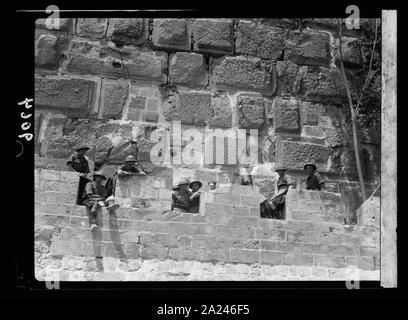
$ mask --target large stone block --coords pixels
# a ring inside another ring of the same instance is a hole
[[[234,49],[233,36],[233,30],[232,21],[227,19],[198,19],[194,21],[193,32],[193,38],[194,42],[193,46],[195,51],[206,52],[218,54],[232,54]]]
[[[149,245],[142,245],[140,248],[140,254],[139,252],[140,257],[147,259],[163,259],[167,258],[167,248],[160,244],[151,244]]]
[[[248,21],[240,21],[237,26],[236,51],[237,54],[246,54],[256,56],[265,59],[270,59],[275,60],[280,58],[283,52],[284,46],[284,41],[283,39],[284,33],[281,28],[255,23]]]
[[[246,238],[251,239],[255,237],[255,232],[256,232],[255,228],[243,227],[234,227],[221,225],[217,225],[216,231],[217,237],[227,238],[234,239],[234,238],[239,239]]]
[[[96,99],[96,94],[97,84],[95,81],[76,78],[46,77],[35,77],[35,104],[36,108],[41,108],[54,109],[60,111],[64,111],[70,114],[80,116],[86,116],[93,110]]]
[[[232,239],[218,238],[216,243],[216,247],[224,248],[229,249],[260,249],[261,244],[259,240],[255,240],[251,239],[250,240],[244,239]]]
[[[330,36],[326,33],[322,33],[299,31],[291,31],[286,33],[285,50],[285,60],[290,60],[301,65],[328,65],[330,61]]]
[[[74,149],[80,145],[86,144],[92,149],[88,151],[87,156],[92,160],[95,154],[95,161],[106,161],[109,154],[109,161],[119,164],[123,162],[124,158],[133,152],[132,146],[129,140],[132,136],[132,125],[115,122],[110,122],[98,120],[82,119],[58,118],[50,118],[45,133],[44,140],[41,146],[42,152],[48,157],[52,157],[66,159],[71,155]],[[117,140],[113,143],[111,139],[115,136]],[[110,153],[107,152],[112,149]]]
[[[363,270],[379,270],[380,268],[379,264],[375,263],[373,257],[346,257],[346,266],[353,266],[358,267]]]
[[[214,203],[217,204],[231,204],[229,205],[235,204],[239,204],[240,199],[240,195],[235,193],[217,193],[215,194],[214,195]]]
[[[299,132],[299,102],[294,99],[286,100],[278,97],[274,99],[272,107],[273,115],[273,119],[275,127],[275,132],[291,132],[295,133]]]
[[[253,217],[240,217],[234,216],[228,221],[227,225],[231,226],[244,227],[257,227],[259,218]]]
[[[277,148],[277,159],[278,163],[284,163],[288,168],[295,169],[303,170],[303,166],[309,162],[316,162],[319,170],[324,171],[328,171],[328,166],[330,154],[331,153],[330,148],[321,145],[315,144],[292,141],[285,141],[281,139],[278,139]]]
[[[260,250],[260,262],[261,264],[278,265],[282,265],[283,263],[283,255],[285,255],[281,252],[277,252],[267,251],[262,250],[261,252]]]
[[[35,54],[35,65],[38,67],[47,68],[51,68],[55,69],[58,63],[60,56],[60,42],[59,40],[60,36],[49,34],[40,35],[37,42]]]
[[[51,213],[53,214],[36,214],[35,219],[35,223],[36,225],[47,226],[54,226],[65,227],[69,226],[70,222],[70,217],[68,216],[58,215],[54,214],[56,213],[55,211]]]
[[[265,110],[264,101],[262,96],[258,94],[240,94],[237,99],[238,114],[239,120],[239,128],[260,128],[264,125],[265,119]]]
[[[129,44],[134,45],[140,45],[144,44],[147,40],[148,30],[148,19],[138,18],[115,18],[113,19],[109,19],[109,25],[107,31],[107,35],[108,39],[114,42],[119,45],[125,45]]]
[[[346,97],[346,92],[342,77],[339,70],[333,68],[319,67],[301,67],[297,76],[297,80],[298,84],[295,84],[295,93],[302,96],[307,100],[317,102],[330,102],[338,104],[342,102]]]
[[[176,246],[179,241],[178,239],[177,241],[177,235],[166,234],[162,233],[158,233],[154,234],[150,233],[142,233],[140,234],[140,238],[139,240],[141,244],[146,245],[159,244],[165,247],[167,247]]]
[[[177,247],[175,248],[170,248],[169,251],[169,258],[176,260],[193,260],[200,261],[205,260],[206,256],[206,250],[201,248],[192,248],[186,247],[180,248],[182,247]]]
[[[76,255],[79,256],[81,253],[82,244],[80,240],[74,239],[76,240],[63,240],[55,239],[51,244],[50,250],[50,254],[53,256]]]
[[[122,48],[117,48],[110,44],[106,45],[102,45],[96,42],[89,42],[77,39],[72,41],[68,53],[68,57],[63,69],[71,73],[99,75],[108,78],[128,78],[139,81],[140,80],[153,81],[161,83],[166,81],[166,76],[165,71],[167,67],[167,53],[159,51],[155,51],[145,48],[137,48],[133,46],[125,46]]]
[[[270,228],[267,224],[263,224],[261,227],[256,229],[256,238],[273,241],[285,241],[286,234],[285,230],[274,229]]]
[[[338,69],[334,68],[329,68],[321,66],[298,66],[291,61],[277,61],[276,65],[277,75],[277,95],[288,95],[292,96],[297,95],[304,98],[306,100],[316,102],[323,102],[339,104],[343,102],[346,98],[346,92],[342,77]]]
[[[256,91],[267,95],[271,95],[275,92],[276,82],[275,65],[270,61],[262,61],[261,59],[253,57],[237,56],[232,57],[224,57],[216,59],[212,59],[210,64],[212,77],[210,81],[212,87],[223,89],[245,89],[251,91]]]
[[[76,33],[80,35],[80,36],[94,38],[102,38],[105,36],[106,32],[108,19],[104,18],[78,18],[77,21],[76,29]]]
[[[179,84],[190,86],[206,86],[208,83],[208,76],[207,67],[203,55],[194,53],[184,52],[178,52],[171,56],[169,70],[170,81],[174,83]]]
[[[182,124],[206,125],[210,122],[213,117],[213,111],[211,101],[211,93],[207,92],[191,91],[180,91],[178,95],[169,97],[163,104],[163,113],[167,121],[180,120]]]
[[[229,98],[225,93],[219,92],[214,92],[212,99],[212,107],[214,111],[214,114],[212,119],[210,125],[215,127],[230,128],[232,124],[232,109],[231,102]]]
[[[313,258],[313,264],[317,266],[324,267],[339,268],[343,268],[346,266],[346,262],[344,257],[335,256],[321,255],[314,255]]]
[[[289,265],[309,266],[313,266],[313,262],[312,255],[305,254],[299,253],[286,253],[284,256],[284,264]]]
[[[217,215],[230,216],[232,213],[232,206],[228,205],[229,204],[211,203],[206,203],[205,206],[205,214],[208,215],[212,215],[210,214]]]
[[[345,67],[356,68],[361,67],[363,63],[363,60],[361,44],[361,40],[354,38],[346,37],[342,37],[342,54],[343,62]],[[336,38],[335,54],[335,58],[336,64],[340,66],[339,40]]]
[[[186,50],[190,50],[191,45],[190,34],[188,23],[185,19],[154,19],[153,24],[152,41],[154,46],[159,48],[174,49]]]
[[[112,81],[108,80],[104,80],[102,84],[102,100],[101,105],[102,113],[102,117],[108,119],[122,119],[122,111],[128,96],[129,88],[128,82],[119,80]]]
[[[319,121],[321,117],[325,112],[325,106],[321,104],[313,103],[306,101],[305,101],[300,104],[301,113],[300,111],[301,117],[301,121],[303,125],[315,126],[319,125]]]
[[[207,251],[207,255],[205,260],[214,262],[215,261],[223,261],[221,262],[229,261],[230,259],[230,254],[228,249],[222,248],[216,248],[212,249],[208,249]]]

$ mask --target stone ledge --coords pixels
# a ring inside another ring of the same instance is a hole
[[[249,265],[241,263],[234,264],[228,263],[219,263],[215,264],[207,262],[166,260],[162,261],[155,259],[122,259],[114,257],[99,259],[67,255],[62,259],[49,259],[42,262],[37,262],[35,268],[35,276],[38,281],[229,281],[291,281],[302,280],[317,281],[321,280],[336,281],[356,280],[369,281],[378,281],[380,277],[380,271],[364,270],[356,268],[341,268],[286,265],[267,265],[259,264]]]

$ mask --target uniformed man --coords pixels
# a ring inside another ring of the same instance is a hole
[[[274,196],[267,200],[267,205],[270,210],[269,214],[270,214],[272,218],[283,219],[284,208],[285,204],[285,196],[290,188],[292,188],[294,185],[293,181],[291,177],[285,173],[287,168],[283,166],[278,166],[275,170],[279,176],[277,183],[277,192]]]
[[[233,176],[234,181],[239,184],[242,185],[253,185],[252,175],[250,173],[250,164],[251,163],[247,162],[242,165],[238,166],[237,171],[234,172]]]
[[[306,190],[317,190],[319,191],[324,190],[325,186],[325,182],[321,175],[316,171],[317,169],[316,165],[313,163],[309,163],[304,166],[304,170],[308,173],[308,176],[306,180]]]
[[[75,153],[71,155],[67,162],[67,166],[71,168],[75,171],[81,174],[81,176],[85,176],[90,172],[88,160],[89,160],[85,155],[86,153],[90,148],[86,146],[79,146],[81,147],[77,148]]]
[[[189,212],[190,206],[190,199],[191,193],[189,187],[190,181],[187,179],[181,179],[179,183],[175,186],[173,187],[172,198],[172,203],[171,207],[172,211],[179,212]]]
[[[134,156],[130,155],[128,156],[127,156],[125,160],[125,164],[119,167],[118,171],[118,175],[119,177],[123,177],[130,176],[134,174],[146,174],[141,164],[139,164]]]
[[[78,173],[80,178],[78,188],[77,198],[76,205],[83,205],[82,196],[85,186],[90,180],[87,175],[90,173],[88,158],[85,155],[90,148],[86,146],[81,146],[77,148],[75,153],[71,155],[67,162],[67,166],[72,170]]]
[[[89,218],[91,230],[97,228],[96,220],[98,211],[100,207],[105,207],[111,212],[119,207],[119,205],[114,203],[114,199],[113,194],[109,196],[109,192],[103,182],[106,178],[101,171],[96,171],[93,175],[93,181],[90,181],[86,184],[83,196],[83,202],[86,206]]]
[[[194,181],[190,183],[189,187],[191,190],[190,203],[190,207],[189,212],[193,213],[197,213],[199,212],[200,196],[201,193],[200,188],[202,187],[202,183],[199,181]]]

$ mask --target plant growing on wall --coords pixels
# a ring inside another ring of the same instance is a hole
[[[373,119],[379,118],[378,111],[380,109],[377,102],[371,111],[370,104],[370,100],[381,99],[377,97],[380,92],[381,79],[378,70],[378,51],[376,55],[377,32],[377,20],[375,20],[375,25],[374,38],[372,41],[372,47],[370,57],[368,61],[368,67],[363,69],[365,76],[364,84],[360,90],[355,90],[352,94],[345,70],[343,61],[342,42],[342,22],[339,18],[339,48],[341,72],[346,90],[351,114],[353,138],[357,170],[362,194],[363,202],[367,199],[362,170],[359,149],[357,130],[358,123],[362,124],[364,121],[357,120],[365,114],[371,114]],[[376,60],[373,58],[376,56]]]

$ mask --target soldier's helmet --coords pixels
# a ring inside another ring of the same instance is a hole
[[[285,171],[288,169],[286,167],[282,165],[278,165],[275,169],[275,171]]]
[[[132,155],[130,155],[126,157],[125,162],[137,162],[136,158]]]
[[[186,184],[190,184],[190,180],[187,178],[181,178],[178,183],[177,185],[180,186]]]
[[[193,183],[194,184],[198,184],[200,189],[202,186],[202,182],[197,180],[195,180],[191,182],[190,181],[189,188],[192,188]]]
[[[102,171],[95,171],[93,174],[93,178],[97,177],[98,176],[102,177],[104,181],[105,179],[106,181],[106,176],[104,175]]]
[[[76,149],[76,151],[83,150],[87,150],[87,151],[91,149],[89,147],[85,145],[82,145]]]
[[[305,171],[308,166],[314,167],[312,168],[315,170],[317,170],[317,167],[315,163],[313,162],[309,162],[311,163],[307,163],[304,165],[304,169]]]

